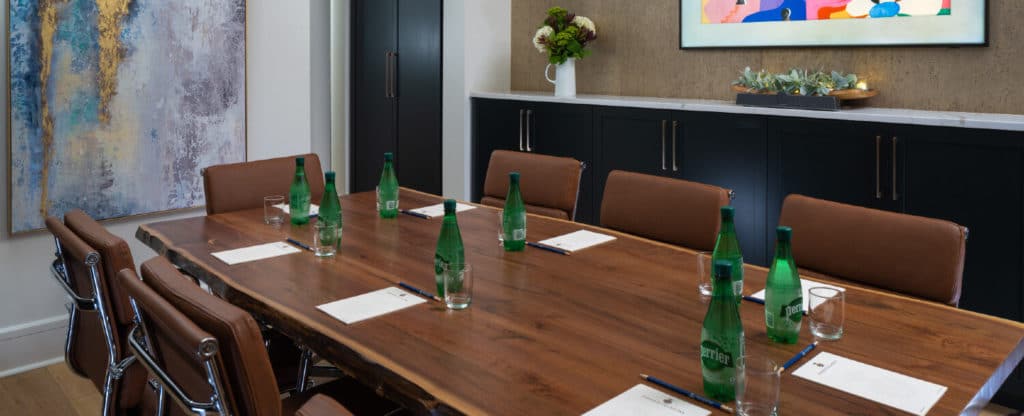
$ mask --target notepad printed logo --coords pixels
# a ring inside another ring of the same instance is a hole
[[[730,368],[734,367],[734,362],[732,354],[713,341],[708,340],[701,343],[701,359],[705,368],[715,371],[725,368]]]

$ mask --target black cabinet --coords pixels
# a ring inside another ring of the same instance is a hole
[[[351,185],[353,192],[372,190],[378,182],[385,152],[395,152],[395,166],[401,185],[436,194],[441,194],[441,183],[442,23],[442,0],[353,0],[352,5],[352,92],[353,96],[352,129]]]

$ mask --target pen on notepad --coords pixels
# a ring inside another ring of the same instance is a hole
[[[313,249],[309,246],[291,238],[287,238],[286,241],[292,244],[308,251],[313,251]]]
[[[545,245],[539,243],[526,241],[526,244],[533,247],[545,250],[564,255],[569,255],[570,253],[569,251],[562,249]]]
[[[431,219],[427,215],[415,212],[408,210],[403,210],[405,209],[399,211],[401,212],[401,213],[412,216],[417,217],[424,219]]]
[[[724,411],[729,413],[733,413],[733,409],[730,407],[719,402],[709,399],[663,381],[655,377],[644,374],[640,374],[641,378],[645,380],[688,397],[701,403]]]
[[[809,345],[802,350],[784,364],[779,370],[780,373],[784,371],[796,363],[804,357],[818,345],[819,341],[815,341]]]
[[[752,302],[764,305],[765,301],[762,299],[756,298],[752,296],[743,296],[743,299]]]
[[[407,284],[403,282],[398,282],[399,286],[412,291],[421,295],[439,302],[443,301],[441,298],[428,292],[422,290],[413,286]]]

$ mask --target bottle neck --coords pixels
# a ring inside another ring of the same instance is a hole
[[[721,228],[720,233],[735,233],[735,227],[734,222],[732,218],[723,218],[721,221]]]
[[[777,241],[775,253],[775,259],[790,259],[792,256],[791,241],[786,241],[781,240]]]
[[[713,277],[716,281],[713,285],[712,295],[713,299],[726,298],[732,299],[735,295],[733,291],[733,283],[730,277]]]
[[[295,173],[295,175],[296,177],[301,176],[305,177],[304,166],[299,165],[301,166],[296,166]]]
[[[335,181],[333,180],[329,180],[325,182],[325,193],[327,192],[331,192],[336,193],[336,188]]]

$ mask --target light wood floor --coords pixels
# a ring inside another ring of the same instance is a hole
[[[0,416],[42,415],[55,416],[100,416],[102,404],[101,397],[91,382],[72,373],[65,363],[61,363],[0,379]],[[1020,413],[995,405],[991,405],[982,412],[980,416],[1001,416]]]

